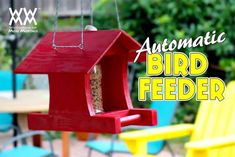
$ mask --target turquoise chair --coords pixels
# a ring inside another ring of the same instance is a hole
[[[6,132],[10,130],[10,129],[14,129],[18,132],[19,132],[18,128],[14,126],[13,125],[13,115],[10,113],[0,113],[0,132]],[[0,70],[0,92],[2,91],[6,92],[7,91],[11,92],[12,90],[12,72],[10,71],[6,71]],[[16,75],[16,80],[17,88],[16,86],[17,91],[22,90],[27,77],[28,76],[23,74],[20,74]]]
[[[12,91],[12,73],[13,72],[9,71],[0,70],[0,91]],[[22,90],[27,77],[27,75],[23,74],[17,74],[16,77],[16,86],[17,84],[16,89],[17,91]]]
[[[17,128],[13,126],[13,118],[12,114],[8,113],[0,113],[0,132],[6,132],[10,130],[10,129],[14,129],[17,130],[18,133],[19,131]]]
[[[88,147],[89,151],[88,156],[91,157],[91,154],[93,150],[105,155],[111,157],[113,153],[129,153],[128,149],[124,142],[118,142],[116,141],[117,135],[113,135],[111,141],[107,141],[91,140],[86,143],[86,147]],[[154,127],[158,127],[167,126],[171,124],[174,115],[178,102],[176,101],[153,101],[151,104],[150,108],[153,109],[157,110],[158,116],[158,125],[156,126],[151,126]],[[169,145],[166,141],[160,140],[162,141],[158,141],[150,142],[148,144],[148,153],[151,154],[158,154],[163,148],[166,145],[173,157],[175,155],[174,154]],[[127,127],[123,129],[125,130],[130,129],[146,129],[151,127]]]
[[[42,131],[30,131],[32,132],[27,132],[16,136],[11,138],[2,144],[2,146],[0,149],[0,157],[53,157],[55,156],[53,147],[52,140],[48,134],[46,132]],[[39,135],[43,136],[47,138],[49,142],[50,150],[43,149],[38,147],[28,145],[26,139],[35,135]],[[15,142],[20,142],[20,140],[22,144],[17,146],[17,147],[11,149],[7,149],[7,147],[11,144]]]
[[[57,156],[54,154],[52,142],[50,138],[45,132],[41,131],[34,131],[25,133],[21,133],[21,132],[19,128],[14,126],[13,123],[13,115],[10,113],[0,113],[0,132],[6,132],[13,128],[17,131],[18,135],[8,139],[2,146],[0,149],[0,157],[29,157],[27,156],[34,157],[48,157]],[[48,150],[33,146],[27,144],[27,142],[26,138],[34,136],[35,135],[42,135],[46,136],[49,140],[50,144],[50,150]],[[9,71],[1,71],[0,69],[0,92],[3,91],[12,91],[12,73]],[[17,88],[16,86],[17,91],[22,90],[23,88],[24,82],[26,81],[27,75],[19,74],[17,74],[16,76],[17,84]],[[14,143],[18,142],[20,141],[23,143],[20,145],[18,145],[14,148],[10,149],[6,149],[8,145]]]

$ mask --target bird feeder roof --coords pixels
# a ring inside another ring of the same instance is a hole
[[[134,62],[133,61],[136,55],[135,51],[140,49],[141,45],[135,40],[122,30],[100,30],[96,31],[84,31],[84,49],[82,50],[78,48],[61,48],[53,49],[52,44],[53,32],[49,32],[36,46],[29,54],[21,64],[16,68],[15,73],[32,73],[36,74],[61,73],[89,73],[93,68],[110,49],[115,44],[117,44],[126,49],[126,51],[121,53],[128,53],[128,61]],[[57,32],[55,41],[57,45],[79,45],[80,41],[81,31],[77,31],[75,32]],[[145,61],[145,56],[141,56],[138,61]]]

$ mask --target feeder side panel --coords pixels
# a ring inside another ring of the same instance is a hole
[[[49,74],[50,94],[50,104],[49,113],[52,114],[74,114],[72,113],[83,115],[94,115],[94,111],[92,106],[90,92],[90,86],[89,74],[64,73],[56,73],[52,74]]]
[[[128,109],[132,108],[132,103],[130,98],[128,85],[127,70],[128,63],[127,60],[127,56],[120,55],[118,56],[106,57],[102,60],[101,64],[102,70],[102,81],[103,101],[103,105],[104,111],[111,111]]]

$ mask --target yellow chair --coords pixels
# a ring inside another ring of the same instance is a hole
[[[185,146],[187,150],[186,157],[235,157],[235,80],[229,83],[225,92],[225,98],[222,102],[214,101],[207,101],[201,102],[197,117],[195,124],[182,124],[144,130],[128,132],[120,134],[120,138],[125,141],[129,148],[131,153],[132,153],[137,157],[151,157],[147,153],[147,142],[158,140],[164,140],[176,138],[191,135],[190,142],[186,143]]]

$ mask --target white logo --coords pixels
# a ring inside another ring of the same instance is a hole
[[[38,9],[36,8],[34,8],[33,12],[31,9],[27,10],[26,8],[20,8],[20,10],[16,10],[16,8],[13,12],[12,8],[9,8],[9,11],[11,15],[11,18],[9,22],[9,25],[12,25],[13,21],[16,25],[19,21],[19,24],[24,26],[28,23],[29,24],[31,24],[33,21],[34,25],[37,25],[37,21],[35,19],[35,15]],[[22,18],[21,15],[23,12],[25,16],[25,19],[24,20],[20,19]]]

